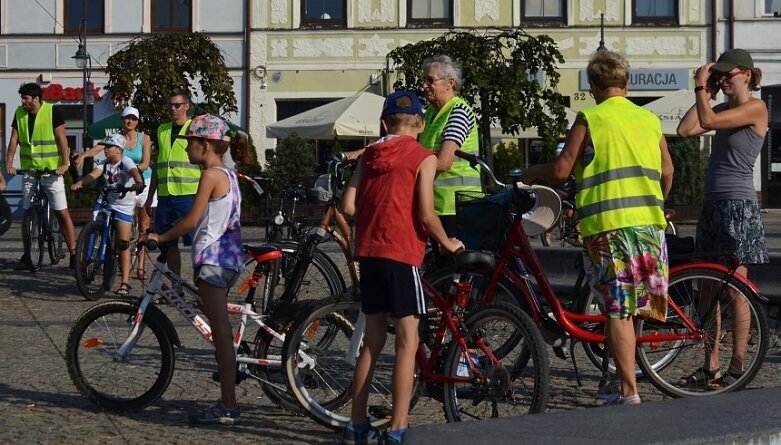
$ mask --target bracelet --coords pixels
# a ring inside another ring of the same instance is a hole
[[[694,91],[695,93],[699,91],[703,90],[707,87],[701,85],[700,86],[696,86],[694,89]]]

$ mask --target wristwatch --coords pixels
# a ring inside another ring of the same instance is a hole
[[[697,85],[694,89],[694,91],[695,93],[701,90],[704,90],[706,87],[702,85],[698,86]]]

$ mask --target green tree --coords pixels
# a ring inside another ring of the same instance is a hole
[[[491,165],[492,153],[490,149],[490,128],[492,122],[498,122],[504,134],[517,134],[523,129],[534,127],[538,128],[545,147],[554,147],[565,127],[564,99],[556,89],[560,78],[557,68],[564,60],[553,39],[546,35],[533,36],[519,29],[497,31],[450,31],[437,38],[410,44],[395,49],[388,54],[391,70],[396,69],[397,77],[393,88],[414,90],[422,97],[423,74],[420,63],[427,57],[438,54],[446,54],[463,65],[464,84],[459,95],[472,105],[478,117],[481,139],[481,153]],[[544,81],[541,85],[536,79],[539,72],[544,73]]]
[[[276,147],[273,158],[267,161],[267,174],[279,185],[291,185],[304,182],[315,175],[316,162],[314,154],[314,147],[312,143],[295,133],[291,133],[290,135],[279,141]]]
[[[140,125],[142,130],[154,135],[159,125],[169,119],[167,104],[168,93],[175,88],[187,88],[198,103],[199,112],[221,115],[238,111],[237,102],[233,89],[233,81],[228,72],[219,48],[204,34],[196,32],[184,34],[163,34],[147,37],[134,41],[108,59],[106,69],[109,79],[106,86],[112,93],[115,104],[119,109],[131,103],[140,111],[142,118]]]
[[[507,143],[501,142],[494,147],[494,172],[497,178],[502,182],[506,184],[511,182],[507,174],[512,169],[523,165],[523,156],[517,144],[511,141]]]
[[[669,149],[673,164],[675,169],[672,186],[668,200],[670,204],[687,205],[701,205],[704,197],[704,186],[708,160],[708,155],[706,151],[701,149],[699,136],[690,138],[678,139],[671,143]]]

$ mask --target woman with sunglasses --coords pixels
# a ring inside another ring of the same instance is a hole
[[[699,136],[709,130],[716,130],[706,177],[704,203],[696,231],[696,247],[698,252],[733,252],[740,263],[737,271],[747,277],[748,264],[761,264],[769,262],[765,239],[765,235],[753,179],[753,168],[763,145],[768,127],[768,112],[764,101],[752,96],[752,91],[758,91],[762,75],[761,70],[755,67],[750,54],[742,49],[732,49],[723,53],[715,64],[711,62],[700,67],[695,74],[695,104],[683,117],[677,129],[681,137]],[[703,366],[677,382],[682,386],[702,386],[715,389],[733,382],[743,373],[743,361],[749,338],[749,308],[732,305],[733,315],[732,356],[726,368],[722,369],[719,356],[719,344],[715,343],[706,350]],[[726,97],[727,101],[711,107],[710,102],[720,90]],[[721,258],[727,267],[732,258]],[[701,298],[701,305],[707,303],[707,298]]]

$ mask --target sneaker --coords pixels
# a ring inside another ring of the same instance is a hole
[[[620,396],[613,400],[607,402],[602,406],[609,406],[630,405],[638,405],[642,403],[641,399],[640,399],[639,395],[633,395],[629,396]]]
[[[343,445],[368,445],[385,443],[384,440],[384,434],[380,431],[371,426],[369,422],[365,422],[360,424],[354,424],[350,423],[343,431],[343,435],[341,443]]]
[[[621,396],[620,389],[620,382],[617,380],[611,380],[605,384],[600,386],[595,396],[597,398],[609,402],[613,401]]]
[[[383,436],[383,444],[388,445],[404,444],[404,436],[406,435],[407,429],[405,429],[400,431],[400,432],[392,430],[386,430]]]
[[[221,402],[213,406],[197,413],[190,414],[189,419],[192,423],[203,424],[213,424],[234,425],[241,424],[240,407],[229,411]]]
[[[30,258],[27,254],[23,254],[23,255],[18,262],[14,269],[18,271],[24,270],[35,271],[35,268]]]

